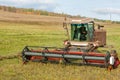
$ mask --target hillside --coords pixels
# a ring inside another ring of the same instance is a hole
[[[35,14],[32,15],[26,14],[14,13],[0,10],[0,21],[11,21],[24,22],[24,21],[27,22],[55,22],[53,23],[58,22],[63,22],[64,18],[65,17],[48,16],[40,15],[33,15]]]
[[[63,13],[58,13],[50,12],[42,10],[36,10],[32,8],[20,8],[9,6],[1,6],[0,4],[0,20],[3,21],[9,21],[24,22],[33,22],[31,23],[35,22],[39,23],[37,22],[44,22],[55,23],[59,23],[63,22],[63,21],[66,16],[68,21],[72,19],[70,18],[86,18],[85,16],[83,17],[79,15],[75,15],[75,16]],[[120,25],[120,21],[114,21],[106,20],[98,19],[94,18],[95,21],[99,22],[103,22],[112,23],[110,22],[115,23],[119,23]]]
[[[40,23],[38,22],[44,22],[55,23],[59,23],[63,22],[65,17],[70,17],[66,19],[68,20],[68,21],[72,19],[70,18],[80,18],[80,16],[72,16],[67,14],[61,13],[62,14],[58,13],[50,12],[41,10],[37,10],[24,8],[19,8],[7,6],[1,6],[0,4],[0,21],[5,21],[20,22],[32,22],[32,23],[36,22]]]

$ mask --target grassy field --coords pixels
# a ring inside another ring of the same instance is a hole
[[[58,47],[63,45],[62,42],[65,38],[64,31],[65,30],[61,28],[63,27],[59,25],[55,26],[57,25],[50,25],[52,26],[46,25],[38,25],[32,24],[30,25],[26,24],[12,23],[0,22],[1,26],[0,27],[0,37],[1,35],[0,42],[0,55],[4,55],[11,54],[19,53],[23,48],[24,46],[28,45],[43,46],[56,46],[56,42]]]
[[[104,68],[97,67],[93,66],[83,66],[73,65],[67,64],[69,65],[61,64],[56,64],[46,63],[48,64],[42,63],[37,63],[29,62],[28,64],[24,65],[22,63],[22,59],[20,58],[16,58],[14,59],[9,59],[1,60],[0,63],[0,80],[119,80],[120,78],[120,73],[119,75],[120,70],[120,66],[116,69],[111,72],[109,72]],[[62,28],[62,24],[55,25],[51,24],[52,25],[48,24],[44,25],[45,24],[31,24],[8,22],[0,22],[0,56],[4,56],[16,54],[20,53],[24,47],[24,46],[28,45],[41,46],[53,46],[62,47],[63,45],[63,40],[67,39],[66,38],[64,29]],[[120,43],[120,24],[108,24],[110,25],[105,25],[105,29],[107,30],[107,44],[110,45],[114,45],[114,48],[112,49],[116,49],[118,53],[119,58],[120,56]],[[109,51],[112,48],[108,48]]]

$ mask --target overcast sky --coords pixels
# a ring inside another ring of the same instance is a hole
[[[0,0],[0,5],[4,5],[17,7],[24,8],[30,8],[39,9],[55,12],[61,13],[65,13],[73,15],[79,15],[89,17],[101,19],[108,19],[109,21],[110,17],[110,13],[111,15],[111,20],[115,20],[120,21],[120,0]]]

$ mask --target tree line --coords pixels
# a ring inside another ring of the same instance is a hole
[[[56,16],[67,17],[65,16],[70,17],[76,17],[78,16],[73,16],[66,14],[62,13],[58,13],[50,12],[42,10],[36,10],[32,8],[19,8],[8,6],[0,6],[0,10],[11,12],[16,13],[28,14],[41,15],[52,16]]]
[[[109,23],[113,23],[120,24],[120,21],[116,21],[106,20],[98,19],[94,18],[95,21],[104,22]]]

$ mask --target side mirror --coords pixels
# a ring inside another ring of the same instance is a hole
[[[100,29],[104,27],[103,25],[98,25],[98,29]]]

